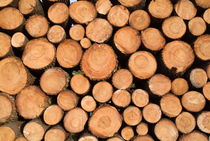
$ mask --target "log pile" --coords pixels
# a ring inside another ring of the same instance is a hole
[[[0,0],[0,141],[126,141],[154,141],[158,140],[165,141],[208,141],[210,129],[210,0],[204,0],[81,0],[75,1],[69,0]]]

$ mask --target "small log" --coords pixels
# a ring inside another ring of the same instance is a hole
[[[80,41],[80,45],[85,49],[86,49],[92,46],[92,44],[90,40],[91,39],[84,37],[86,38],[81,39]]]
[[[151,1],[150,2],[148,8],[148,10],[152,16],[159,19],[163,19],[169,17],[171,14],[173,10],[173,6],[171,1],[169,0],[153,0]]]
[[[137,125],[136,130],[137,134],[141,136],[147,135],[147,134],[149,130],[148,124],[143,122],[141,122],[141,123]]]
[[[65,129],[69,132],[74,133],[78,133],[84,130],[86,122],[87,122],[88,118],[88,116],[86,112],[82,109],[77,107],[77,108],[72,109],[65,115],[64,120],[63,119]]]
[[[15,48],[19,48],[23,49],[29,40],[28,39],[22,32],[17,32],[14,34],[13,35],[11,39],[11,45]]]
[[[147,93],[148,92],[142,89],[137,89],[133,91],[132,96],[132,101],[136,106],[141,108],[142,107],[146,106],[149,102],[149,94]]]
[[[134,106],[130,106],[126,108],[123,112],[123,118],[125,123],[130,126],[135,126],[139,124],[141,122],[142,118],[142,113],[140,109],[138,107]]]
[[[4,9],[0,10],[0,28],[7,30],[16,30],[22,27],[25,20],[24,21],[24,16],[22,15],[18,9],[11,7],[5,7],[7,8],[2,8]],[[15,23],[14,21],[15,18]]]
[[[105,81],[101,81],[97,83],[93,86],[92,92],[93,98],[94,96],[95,100],[101,103],[103,103],[108,102],[111,98],[113,94],[113,88],[111,84],[109,82]]]
[[[169,92],[171,89],[171,80],[166,76],[162,74],[156,74],[150,78],[148,82],[149,88],[152,93],[159,96],[162,96]]]
[[[181,132],[185,134],[189,133],[193,131],[196,125],[196,121],[195,118],[191,113],[187,112],[182,112],[178,117],[177,115],[175,122],[177,129]]]
[[[140,35],[138,31],[134,29],[129,26],[125,26],[127,27],[120,28],[119,31],[118,29],[114,35],[114,43],[118,50],[123,53],[125,54],[129,54],[133,53],[137,51],[141,44],[141,40]]]
[[[116,136],[112,137],[106,140],[107,141],[123,141],[125,140],[121,137],[119,136]]]
[[[64,90],[60,92],[57,97],[57,102],[60,107],[65,111],[68,111],[76,107],[78,103],[79,98],[78,97],[73,91],[68,90]]]
[[[206,0],[208,1],[204,0],[195,0],[196,4],[202,8],[206,8],[204,9],[209,8],[210,8],[210,1]]]
[[[108,14],[107,17],[108,21],[114,26],[118,27],[122,27],[126,25],[127,24],[129,19],[130,13],[127,8],[121,5],[116,5],[114,6],[110,9]]]
[[[45,36],[47,33],[49,28],[49,24],[47,20],[44,16],[39,15],[35,14],[37,15],[33,15],[28,18],[25,26],[26,30],[31,36],[35,38]]]
[[[172,117],[176,117],[180,114],[182,110],[182,106],[179,98],[172,94],[167,94],[163,96],[160,101],[161,110],[162,110],[164,114],[171,118]]]
[[[130,14],[129,21],[129,25],[135,29],[138,30],[143,30],[150,26],[151,20],[149,14],[144,10],[136,10],[134,11]]]
[[[173,80],[171,85],[171,89],[172,93],[178,96],[182,95],[187,92],[189,88],[188,83],[184,78],[177,78]]]
[[[206,9],[203,15],[203,18],[207,24],[210,24],[210,9]]]
[[[11,41],[11,37],[5,33],[1,32],[0,33],[0,58],[7,56],[11,54],[12,54]]]
[[[16,141],[26,141],[28,140],[24,137],[19,137],[14,140]]]
[[[130,87],[132,85],[133,79],[132,73],[128,70],[126,69],[120,69],[114,73],[112,77],[112,82],[113,86],[117,88],[118,89],[126,89]]]
[[[184,19],[185,20],[189,20],[196,16],[197,10],[193,3],[189,0],[179,0],[175,5],[175,6],[174,8],[178,16]]]
[[[178,139],[179,134],[175,124],[170,120],[168,119],[162,119],[155,125],[154,132],[155,134],[158,139],[162,141],[174,141]]]
[[[128,66],[130,70],[134,76],[140,79],[147,79],[151,77],[155,74],[157,67],[157,63],[155,58],[150,52],[144,51],[138,51],[131,55],[128,61]]]
[[[70,29],[69,32],[70,37],[74,40],[78,41],[83,39],[85,34],[85,30],[83,26],[79,24],[75,24],[77,25],[73,25]]]
[[[86,135],[84,135],[79,138],[78,141],[98,141],[98,140],[95,136],[88,134]]]
[[[184,134],[179,140],[180,141],[209,141],[208,138],[208,136],[198,131],[194,131],[188,134]]]
[[[207,26],[206,28],[206,24],[204,20],[202,20],[204,19],[200,17],[196,17],[192,19],[188,22],[188,26],[190,33],[191,31],[191,34],[195,36],[199,36],[203,34],[206,30]]]
[[[127,126],[125,127],[121,130],[121,135],[126,141],[131,140],[134,136],[134,132],[132,128],[133,127]]]
[[[140,136],[134,137],[136,138],[132,141],[154,141],[154,140],[151,136],[147,135],[143,135],[145,136]]]
[[[209,80],[210,78],[210,64],[209,65],[208,64],[206,68],[206,72],[207,74]]]
[[[94,45],[85,51],[85,52],[81,61],[81,68],[82,70],[85,74],[87,76],[92,80],[102,80],[107,79],[109,78],[116,67],[117,65],[117,59],[114,51],[109,45],[105,44],[94,44]]]
[[[108,13],[112,6],[112,4],[110,0],[97,0],[96,4],[95,5],[96,9],[99,14],[106,15]]]
[[[203,94],[204,95],[206,99],[210,101],[210,82],[207,82],[204,86],[202,90]]]
[[[113,28],[112,27],[110,23],[105,19],[100,18],[96,18],[96,19],[89,23],[86,28],[86,35],[89,39],[93,41],[93,42],[102,43],[108,40],[112,35]]]
[[[68,86],[69,77],[68,73],[63,70],[63,69],[56,67],[52,68],[50,68],[45,71],[41,76],[40,81],[40,86],[43,91],[49,95],[56,95]]]
[[[96,109],[92,116],[90,118],[88,123],[89,131],[94,135],[101,138],[106,138],[114,136],[114,135],[120,128],[122,124],[122,120],[121,116],[115,107],[109,105],[105,105],[105,106],[100,107]]]
[[[32,69],[39,70],[39,69],[43,69],[53,64],[54,60],[55,60],[55,56],[56,50],[53,44],[52,44],[45,38],[37,38],[39,39],[34,39],[29,41],[26,45],[23,52],[22,58],[24,65]]]
[[[81,101],[81,107],[87,112],[93,112],[96,108],[97,104],[96,106],[96,102],[92,96],[86,95],[88,96],[83,97]]]
[[[161,118],[162,114],[160,106],[156,104],[151,103],[149,104],[144,107],[142,112],[143,116],[143,117],[147,122],[152,123],[157,123]]]
[[[196,56],[200,59],[204,61],[210,60],[210,53],[208,47],[208,46],[210,39],[210,35],[208,34],[204,34],[206,35],[202,35],[198,37],[194,43],[194,49]]]
[[[207,82],[208,78],[205,70],[204,70],[200,68],[194,68],[190,73],[190,81],[192,85],[196,88],[202,88]]]
[[[47,141],[65,141],[67,137],[67,134],[64,129],[60,126],[56,126],[50,129],[45,133],[44,140]]]
[[[55,25],[50,27],[48,32],[47,35],[48,40],[53,43],[59,43],[63,41],[66,37],[66,35],[65,31],[63,27],[58,25]]]
[[[26,15],[33,14],[37,14],[44,15],[44,12],[41,4],[39,0],[19,0],[18,4],[18,8],[22,14]]]
[[[144,0],[118,0],[120,3],[121,4],[127,7],[133,7],[138,5]]]
[[[205,97],[203,96],[204,95],[196,91],[190,91],[186,93],[185,93],[182,97],[181,101],[184,108],[189,111],[192,112],[198,112],[202,110],[205,106],[206,102]]]
[[[175,73],[180,73],[186,71],[186,69],[190,67],[194,61],[195,56],[194,55],[193,51],[190,45],[187,43],[183,41],[181,41],[175,40],[177,41],[173,41],[166,44],[162,52],[162,56],[163,62],[168,69],[170,70],[175,69]]]
[[[77,1],[73,3],[69,6],[69,13],[71,18],[76,22],[82,24],[86,24],[92,21],[96,18],[97,14],[96,8],[95,7],[91,2],[85,1]]]
[[[210,112],[208,111],[204,111],[200,114],[199,115],[197,118],[197,124],[199,128],[201,131],[209,134],[210,132],[210,126],[209,122],[210,118]]]
[[[142,40],[143,43],[146,48],[153,51],[158,51],[162,49],[165,45],[166,41],[164,37],[160,31],[158,29],[154,28],[149,28],[145,29],[145,30],[141,32]]]
[[[187,28],[186,25],[187,24],[185,24],[183,19],[177,16],[172,16],[168,18],[163,21],[162,28],[163,33],[169,38],[174,39],[178,39],[182,37],[185,33]]]
[[[15,1],[13,0],[5,0],[0,2],[0,7],[5,7],[9,5]]]
[[[117,90],[113,93],[112,100],[112,101],[116,106],[125,108],[126,107],[131,103],[131,94],[126,90]]]
[[[81,47],[79,43],[71,39],[67,39],[63,41],[59,44],[59,45],[56,52],[56,57],[59,64],[61,66],[65,68],[72,68],[78,65],[82,57],[83,52]]]
[[[21,117],[22,116],[25,119],[33,119],[40,116],[45,109],[49,104],[49,99],[41,90],[41,89],[36,86],[32,86],[34,85],[26,87],[16,96],[16,105],[17,111]]]

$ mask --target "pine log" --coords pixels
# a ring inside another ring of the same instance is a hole
[[[202,89],[203,95],[204,95],[206,99],[210,101],[210,82],[207,82]]]
[[[67,137],[67,134],[65,130],[60,126],[56,126],[50,129],[45,133],[44,140],[47,141],[65,141]]]
[[[98,141],[98,137],[97,139],[95,136],[88,134],[86,135],[84,135],[79,138],[78,141]]]
[[[11,42],[11,38],[8,34],[1,32],[0,33],[0,58],[7,56],[12,54]]]
[[[105,141],[124,141],[124,140],[121,136],[117,135],[119,136],[114,136],[110,138],[109,138]]]
[[[130,126],[135,126],[139,124],[142,120],[142,113],[140,109],[138,107],[134,106],[128,106],[123,112],[123,118],[125,123]]]
[[[18,8],[22,14],[26,15],[33,14],[37,14],[44,15],[44,12],[41,4],[39,0],[19,0],[18,4]]]
[[[202,88],[207,82],[208,78],[205,70],[204,70],[200,68],[193,68],[195,69],[191,70],[190,75],[190,81],[192,85],[196,88]]]
[[[210,24],[210,9],[206,9],[203,15],[203,18],[207,24]]]
[[[121,130],[121,135],[126,141],[131,140],[134,136],[134,132],[132,128],[133,127],[127,126],[125,127]]]
[[[173,80],[171,85],[171,89],[172,93],[178,96],[182,95],[187,92],[189,88],[188,83],[184,78],[177,78]]]
[[[14,140],[16,141],[26,141],[28,140],[24,137],[19,137]]]
[[[154,140],[151,136],[147,135],[143,135],[145,136],[140,136],[134,137],[136,138],[132,141],[154,141]]]
[[[69,34],[72,39],[78,41],[83,39],[85,34],[85,30],[83,26],[79,24],[76,24],[72,26],[69,31]]]
[[[144,107],[142,112],[143,116],[143,117],[147,122],[152,123],[157,123],[161,118],[162,114],[160,106],[156,104],[152,103],[149,104]]]
[[[149,94],[147,93],[148,92],[142,89],[137,89],[133,91],[132,96],[132,102],[138,107],[142,107],[146,106],[149,102]]]
[[[96,106],[96,102],[92,96],[86,95],[88,96],[83,97],[81,101],[81,107],[87,112],[93,112],[96,108],[97,104]]]
[[[15,1],[16,0],[2,0],[4,1],[0,1],[0,7],[5,7],[9,5]]]
[[[66,37],[66,35],[65,31],[63,27],[58,25],[55,25],[50,27],[48,32],[47,35],[48,40],[53,43],[59,43],[63,41]]]
[[[147,135],[147,134],[149,130],[148,124],[144,122],[142,122],[136,126],[136,131],[138,135],[142,136]]]
[[[204,18],[198,17],[194,17],[196,18],[192,18],[189,22],[188,25],[189,31],[190,31],[192,35],[196,36],[200,36],[201,35],[205,32],[207,27],[206,28],[206,24],[204,20],[202,19]]]
[[[112,100],[113,104],[117,105],[116,106],[125,108],[126,107],[131,103],[131,94],[126,90],[117,90],[113,93]]]
[[[210,8],[210,1],[206,0],[195,0],[196,4],[202,8]]]
[[[208,64],[206,68],[206,72],[209,80],[210,78],[210,64]]]
[[[85,49],[86,49],[92,46],[92,44],[90,40],[91,39],[84,37],[86,38],[81,39],[80,41],[80,45]]]
[[[99,14],[106,15],[108,13],[112,6],[112,4],[110,0],[97,0],[96,4],[95,5],[96,9]]]
[[[14,34],[13,35],[11,39],[11,45],[15,48],[19,48],[23,49],[29,40],[28,39],[22,32],[17,32]]]
[[[188,134],[183,135],[179,140],[180,141],[208,141],[208,136],[198,131],[194,131]]]
[[[127,7],[133,7],[138,5],[142,2],[144,1],[142,0],[118,0],[120,3],[121,4]]]
[[[200,114],[199,115],[197,118],[197,125],[201,131],[209,134],[210,132],[210,126],[209,122],[210,118],[210,112],[208,111],[204,111]]]

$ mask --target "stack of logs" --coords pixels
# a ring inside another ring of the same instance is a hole
[[[210,134],[210,48],[210,0],[204,0],[88,0],[83,0],[72,2],[68,0],[0,0],[0,135],[0,141],[104,141],[122,141],[126,140],[139,141],[154,141],[158,140],[165,141],[208,141],[208,134]]]

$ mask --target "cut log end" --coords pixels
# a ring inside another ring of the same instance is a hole
[[[55,127],[50,129],[45,133],[44,140],[47,141],[64,141],[65,140],[67,136],[65,130],[62,128],[58,126],[59,127]]]
[[[203,89],[203,93],[206,99],[210,101],[210,82],[208,82],[204,85]]]
[[[207,24],[210,24],[210,8],[208,9],[206,9],[203,15],[203,18]]]
[[[161,108],[160,109],[159,105],[151,103],[149,104],[143,108],[143,116],[146,121],[150,123],[156,123],[160,120],[162,115]]]
[[[17,32],[14,34],[13,35],[11,39],[11,45],[16,48],[21,48],[25,46],[28,41],[28,38],[21,32]]]
[[[123,117],[124,121],[127,125],[134,126],[138,125],[141,121],[142,119],[142,114],[141,110],[137,107],[133,106],[130,106],[126,108],[123,113]]]
[[[134,136],[134,132],[132,127],[128,126],[124,127],[121,131],[121,136],[126,140],[131,140]]]
[[[132,102],[138,107],[142,107],[146,106],[149,102],[149,94],[147,93],[148,92],[142,89],[136,89],[132,94]]]
[[[196,4],[202,8],[207,9],[205,8],[210,8],[210,1],[202,0],[195,0]]]
[[[205,32],[207,27],[206,28],[206,24],[204,20],[202,20],[204,19],[200,17],[196,17],[192,19],[191,19],[188,24],[189,31],[190,31],[192,35],[196,36],[200,36],[201,35]]]
[[[12,128],[5,126],[0,126],[0,139],[3,141],[14,141],[16,137],[16,135]]]
[[[207,82],[208,78],[205,70],[204,70],[200,68],[197,68],[193,69],[190,73],[190,81],[192,85],[196,88],[202,88]]]
[[[19,137],[14,140],[16,141],[26,141],[28,140],[24,137]]]
[[[96,102],[93,97],[88,95],[88,96],[83,97],[81,101],[81,106],[85,111],[90,112],[94,111],[95,110],[97,105],[96,106]]]
[[[0,2],[0,7],[4,7],[7,6],[13,2],[15,0],[5,0]]]
[[[89,38],[84,38],[80,40],[80,45],[85,49],[89,48],[89,46],[90,48],[92,44]]]
[[[210,132],[210,122],[209,124],[210,116],[210,112],[208,111],[204,111],[206,112],[202,112],[198,117],[197,120],[197,124],[200,130],[204,132],[209,134]]]
[[[151,136],[147,135],[143,135],[145,136],[138,136],[132,141],[154,141],[154,140]]]
[[[208,141],[208,136],[198,131],[194,131],[188,134],[183,135],[180,139],[180,141],[193,141],[194,140],[195,141],[200,140],[204,141]]]
[[[18,8],[22,14],[26,15],[31,14],[36,11],[35,10],[35,9],[38,4],[37,2],[39,1],[36,0],[19,0],[18,4]]]
[[[141,136],[147,135],[147,134],[149,130],[148,124],[143,122],[141,122],[141,123],[137,125],[136,130],[137,134]]]
[[[75,40],[78,41],[84,38],[85,32],[85,30],[83,26],[79,24],[75,24],[77,25],[74,25],[70,28],[69,33],[70,37]]]
[[[4,57],[8,55],[9,55],[9,54],[11,51],[11,37],[5,33],[1,32],[0,33],[0,58]]]
[[[53,25],[55,26],[50,27],[48,32],[47,35],[48,40],[53,43],[59,43],[65,39],[66,38],[66,34],[64,28],[63,27],[58,25]]]
[[[112,6],[112,4],[110,0],[97,0],[96,4],[95,5],[96,9],[99,14],[106,15],[108,13]]]
[[[14,104],[12,100],[7,96],[0,93],[0,104],[1,102],[0,107],[0,114],[1,112],[0,117],[0,123],[3,123],[7,121],[12,115],[13,110],[16,110],[14,109],[13,108],[13,104]]]
[[[80,141],[98,141],[98,140],[95,136],[91,135],[85,135],[81,137],[77,140]]]
[[[188,83],[184,78],[177,78],[172,81],[172,85],[171,89],[173,93],[174,94],[180,96],[178,95],[182,95],[187,92],[189,88]]]
[[[127,7],[133,7],[138,5],[144,0],[128,0],[130,1],[126,0],[118,0],[120,3],[121,4]]]
[[[112,101],[116,106],[121,107],[126,107],[130,104],[131,100],[131,96],[130,93],[126,90],[118,90],[114,92],[112,97]]]

